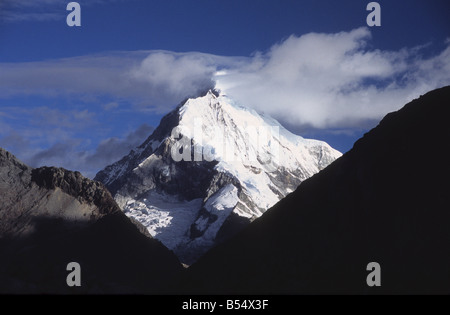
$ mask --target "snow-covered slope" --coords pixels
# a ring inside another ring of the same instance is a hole
[[[260,216],[270,207],[298,187],[301,182],[323,169],[342,154],[321,141],[304,139],[289,132],[273,119],[241,106],[225,95],[211,90],[206,95],[193,99],[189,99],[163,118],[160,125],[144,143],[121,160],[99,172],[95,177],[110,189],[119,205],[127,215],[134,217],[146,226],[151,234],[175,252],[183,262],[191,263],[219,241],[225,239],[249,222]]]

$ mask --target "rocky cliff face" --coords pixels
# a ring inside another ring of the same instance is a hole
[[[146,230],[130,221],[122,212],[110,194],[101,183],[84,178],[80,173],[57,168],[48,167],[33,169],[20,162],[8,152],[0,148],[0,258],[0,293],[143,293],[158,292],[164,287],[166,280],[179,272],[181,267],[176,257],[159,242],[140,232]],[[66,284],[66,265],[71,262],[78,262],[82,269],[82,286],[78,288],[69,288]]]
[[[15,236],[32,230],[33,218],[44,216],[50,218],[55,218],[88,224],[97,220],[108,214],[120,211],[109,193],[100,183],[88,180],[79,173],[56,168],[45,168],[33,169],[28,167],[16,159],[10,153],[0,148],[0,174],[1,178],[0,189],[2,193],[0,207],[1,223],[0,236],[10,235]]]
[[[429,93],[408,104],[402,110],[387,115],[378,126],[356,142],[352,150],[336,161],[323,171],[302,183],[296,191],[285,198],[233,239],[213,249],[189,269],[184,283],[189,292],[215,294],[311,294],[315,293],[390,294],[450,294],[450,206],[450,184],[450,165],[443,153],[450,137],[448,118],[450,114],[450,86]],[[381,265],[381,287],[368,287],[366,280],[368,274],[367,267],[372,261]]]

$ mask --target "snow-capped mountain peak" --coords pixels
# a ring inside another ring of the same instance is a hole
[[[341,155],[324,142],[305,139],[291,133],[272,118],[262,115],[237,103],[225,94],[211,90],[201,97],[189,99],[163,118],[160,125],[144,143],[121,160],[97,174],[96,179],[101,181],[110,189],[119,205],[129,215],[143,223],[154,237],[159,239],[177,254],[182,261],[190,263],[218,242],[230,236],[247,223],[262,215],[266,210],[295,189],[303,181],[321,170]]]

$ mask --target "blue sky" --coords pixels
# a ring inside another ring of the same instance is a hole
[[[304,136],[322,139],[343,152],[349,150],[355,140],[372,127],[386,114],[431,89],[450,84],[450,3],[446,0],[377,1],[381,6],[381,27],[368,27],[366,5],[371,1],[299,0],[159,0],[80,0],[82,27],[66,26],[66,0],[2,0],[0,7],[0,145],[33,166],[55,165],[78,170],[91,177],[102,167],[120,157],[147,137],[163,115],[175,107],[180,101],[217,82],[220,87],[246,105],[274,116],[291,130]]]

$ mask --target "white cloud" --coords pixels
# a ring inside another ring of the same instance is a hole
[[[172,94],[181,97],[194,93],[200,88],[209,86],[213,87],[212,77],[216,70],[215,62],[208,62],[207,55],[195,54],[188,54],[178,55],[167,52],[157,52],[151,54],[130,72],[130,77],[138,82],[143,82],[156,91],[163,91],[163,93]]]
[[[120,107],[120,104],[116,102],[109,102],[109,103],[102,105],[102,108],[106,111],[110,111],[116,109]]]
[[[40,62],[0,64],[0,98],[26,94],[35,94],[47,96],[58,96],[67,95],[81,97],[111,96],[117,100],[124,99],[134,104],[137,109],[164,112],[169,108],[175,106],[186,97],[196,95],[198,92],[213,86],[213,74],[220,66],[237,67],[245,58],[222,57],[213,55],[198,53],[178,53],[163,51],[139,51],[137,52],[118,52],[105,54],[62,59]]]
[[[32,154],[24,161],[31,166],[36,167],[48,165],[67,168],[65,169],[77,170],[87,177],[93,178],[99,170],[119,160],[133,149],[138,146],[153,132],[154,128],[144,123],[135,130],[130,132],[123,138],[116,138],[114,137],[106,139],[100,142],[95,151],[87,151],[83,149],[82,140],[74,138],[69,139],[63,142],[57,142],[47,149],[41,150]],[[24,140],[12,134],[10,141],[16,141],[24,142]],[[24,150],[28,150],[29,146],[24,146]]]
[[[58,4],[62,4],[66,1],[64,0],[5,0],[4,3],[11,6],[16,7],[36,7],[52,5]]]
[[[386,51],[370,48],[371,33],[366,27],[351,31],[332,34],[311,33],[298,37],[294,35],[275,45],[266,52],[256,52],[252,57],[226,57],[195,52],[181,53],[158,51],[119,52],[41,62],[5,64],[0,64],[0,98],[26,94],[37,94],[51,96],[67,95],[94,99],[99,96],[108,96],[111,100],[110,106],[102,107],[112,109],[125,100],[133,105],[135,110],[150,110],[160,112],[167,112],[185,98],[211,87],[214,81],[231,96],[248,106],[267,113],[291,125],[315,128],[350,128],[364,124],[368,120],[378,120],[389,112],[397,109],[407,102],[432,89],[450,84],[450,42],[446,42],[447,48],[434,56],[425,58],[420,55],[424,47],[413,47],[395,51]]]
[[[65,11],[67,3],[63,0],[4,0],[0,2],[0,22],[12,22],[35,21],[41,21],[62,20],[66,13]]]
[[[17,106],[4,106],[1,108],[7,112],[6,119],[0,118],[1,131],[0,132],[0,146],[10,151],[25,162],[33,166],[50,165],[64,166],[69,168],[75,164],[81,162],[80,157],[76,149],[81,150],[81,148],[90,142],[90,139],[80,139],[80,132],[91,131],[98,131],[98,124],[94,113],[87,110],[67,109],[61,109],[45,106],[39,106],[32,108]],[[54,148],[67,148],[47,161],[43,160],[50,156],[46,153],[55,152]]]
[[[417,55],[418,49],[394,51],[383,51],[366,48],[372,36],[367,28],[361,28],[348,32],[334,34],[323,34],[311,33],[300,37],[292,36],[283,42],[273,46],[267,53],[257,55],[247,67],[232,69],[217,77],[218,85],[228,93],[249,106],[268,113],[291,124],[310,126],[314,128],[346,128],[359,125],[366,120],[379,119],[389,112],[397,109],[414,98],[430,90],[450,83],[450,67],[449,48],[439,55],[428,59],[422,59]]]
[[[18,130],[2,123],[2,127],[0,130],[0,147],[9,150],[25,163],[33,167],[48,166],[52,166],[63,167],[67,169],[79,171],[88,177],[93,178],[98,171],[106,166],[119,160],[133,149],[142,144],[147,137],[149,137],[155,128],[144,123],[135,130],[130,131],[123,137],[109,137],[99,142],[97,146],[89,149],[86,146],[91,140],[80,138],[75,131],[76,127],[72,122],[68,122],[65,114],[51,113],[50,125],[46,125],[46,121],[38,122],[33,126],[27,126]],[[64,128],[54,125],[52,121],[58,115],[67,123]],[[90,124],[83,122],[77,127],[85,126]],[[35,116],[35,113],[30,113],[31,116]]]
[[[64,0],[0,0],[0,22],[14,22],[33,21],[37,22],[46,21],[53,21],[62,20],[66,17],[68,12],[66,10],[67,4],[72,1]],[[132,0],[77,0],[81,6],[89,6],[111,2],[124,1],[134,1]]]
[[[407,48],[397,51],[376,50],[370,47],[371,33],[366,27],[351,31],[334,34],[311,33],[299,37],[292,36],[274,46],[266,52],[257,52],[250,57],[226,57],[195,52],[179,53],[162,51],[113,52],[102,54],[38,62],[16,63],[0,63],[0,98],[2,102],[0,113],[0,136],[1,144],[34,166],[52,164],[82,171],[86,176],[93,176],[97,170],[116,160],[143,141],[153,129],[146,125],[122,138],[110,138],[106,131],[101,137],[105,140],[93,146],[84,132],[88,130],[102,131],[105,123],[99,118],[108,113],[126,110],[167,112],[184,99],[216,84],[245,105],[270,114],[292,128],[307,133],[321,128],[340,133],[380,119],[386,114],[399,108],[409,101],[430,90],[450,84],[450,40],[445,42],[446,48],[430,57],[423,57],[423,53],[430,45]],[[84,105],[71,107],[27,106],[20,107],[6,104],[18,104],[14,98],[26,95],[37,95],[56,98],[65,97]]]

